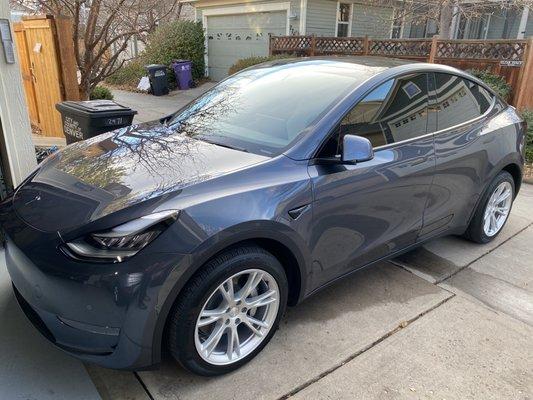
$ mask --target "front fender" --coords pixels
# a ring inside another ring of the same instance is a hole
[[[171,309],[179,294],[189,280],[206,262],[225,249],[240,243],[258,241],[264,239],[274,241],[288,249],[297,261],[297,266],[301,280],[301,289],[299,295],[298,302],[302,300],[307,288],[308,276],[311,270],[311,255],[302,237],[294,230],[281,222],[265,220],[263,221],[249,221],[228,228],[219,232],[208,238],[195,248],[194,252],[183,258],[180,264],[176,265],[161,288],[159,294],[159,299],[156,307],[157,317],[153,340],[153,363],[157,365],[160,361],[163,336],[166,321]]]

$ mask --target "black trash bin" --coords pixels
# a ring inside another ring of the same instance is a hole
[[[138,112],[109,100],[94,100],[92,101],[67,101],[56,104],[56,109],[61,113],[63,125],[63,130],[68,144],[87,139],[106,132],[131,125],[133,117]]]
[[[156,96],[160,96],[165,95],[169,93],[168,79],[167,72],[167,67],[164,65],[156,64],[146,65],[145,67],[148,73],[149,79],[150,81],[151,93]]]

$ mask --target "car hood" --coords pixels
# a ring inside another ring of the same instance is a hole
[[[13,199],[14,207],[19,216],[35,228],[45,231],[59,231],[77,227],[135,204],[168,194],[172,194],[189,185],[200,182],[264,161],[267,157],[227,148],[185,136],[159,123],[148,123],[124,128],[69,146],[45,160],[35,175],[17,190]]]

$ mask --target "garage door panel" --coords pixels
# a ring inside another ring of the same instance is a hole
[[[210,79],[217,80],[223,79],[227,74],[229,67],[240,59],[252,56],[263,56],[268,55],[268,42],[269,34],[276,35],[282,35],[286,34],[287,15],[286,11],[277,11],[273,12],[264,12],[217,16],[207,16],[209,71]]]

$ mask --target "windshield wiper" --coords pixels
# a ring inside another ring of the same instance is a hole
[[[241,147],[225,144],[218,142],[210,140],[203,138],[199,138],[199,139],[208,143],[223,147],[227,148],[244,152],[248,153],[250,152],[246,149]]]

